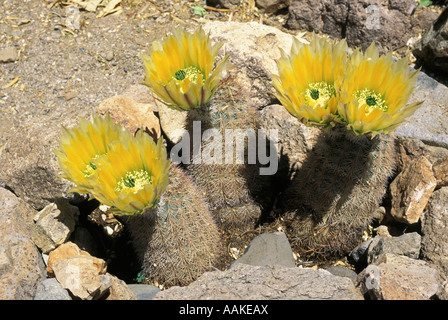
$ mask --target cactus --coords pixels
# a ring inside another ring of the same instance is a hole
[[[188,111],[186,128],[191,138],[193,134],[193,126],[195,121],[200,121],[202,133],[201,150],[221,150],[220,163],[204,163],[204,159],[198,162],[195,161],[194,146],[189,147],[192,154],[190,164],[186,166],[187,171],[193,176],[195,182],[205,194],[211,210],[218,224],[225,230],[243,231],[255,228],[262,214],[270,205],[267,188],[270,177],[259,175],[260,164],[256,161],[248,163],[248,139],[244,142],[245,154],[243,163],[236,162],[236,138],[229,146],[229,140],[226,139],[226,129],[238,136],[238,132],[246,137],[251,136],[256,142],[258,130],[257,110],[244,99],[245,93],[239,88],[224,83],[217,91],[211,101],[200,108]],[[213,139],[204,139],[203,135],[205,131],[213,129],[222,139],[217,141]],[[233,161],[225,161],[226,150],[230,145],[233,152]]]
[[[301,258],[324,260],[343,257],[360,242],[362,234],[367,228],[387,191],[388,180],[394,172],[396,161],[394,136],[381,134],[372,139],[368,136],[356,136],[353,132],[338,126],[328,131],[323,131],[313,149],[293,179],[279,197],[277,205],[286,222],[291,244],[297,248]]]
[[[147,210],[143,215],[125,217],[125,223],[131,235],[137,257],[142,266],[142,274],[152,283],[156,282],[165,287],[186,285],[195,280],[203,273],[210,270],[214,267],[220,267],[224,251],[218,228],[213,219],[203,196],[191,179],[182,169],[172,164],[170,168],[170,176],[168,185],[156,208]]]

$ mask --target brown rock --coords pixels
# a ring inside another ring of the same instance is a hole
[[[47,264],[47,272],[49,277],[55,277],[54,273],[53,266],[57,261],[66,259],[71,257],[78,256],[84,256],[91,257],[93,263],[96,267],[99,274],[104,274],[106,271],[106,264],[104,260],[92,256],[87,252],[82,250],[75,244],[71,242],[66,242],[54,250],[50,252]]]
[[[405,166],[403,170],[394,180],[390,186],[392,201],[391,214],[397,221],[409,224],[416,223],[419,219],[429,200],[437,184],[432,170],[432,166],[428,159],[423,156],[409,163]]]
[[[123,95],[120,95],[109,98],[99,104],[98,111],[101,114],[109,113],[112,119],[126,128],[132,133],[135,134],[140,128],[150,133],[153,138],[158,139],[161,135],[159,120],[154,114],[152,105],[144,103],[139,103],[128,97]]]
[[[436,295],[440,287],[437,270],[429,266],[425,261],[414,259],[400,255],[386,253],[381,255],[375,263],[370,265],[359,274],[357,280],[357,286],[363,294],[369,295],[371,299],[380,300],[427,300]]]
[[[97,267],[95,258],[87,255],[77,255],[75,256],[71,256],[64,259],[55,261],[52,266],[56,278],[63,288],[68,290],[75,296],[83,300],[92,300],[97,295],[101,288],[102,284],[99,277],[101,273]]]
[[[403,169],[407,162],[410,162],[422,156],[426,157],[432,165],[432,169],[437,182],[437,187],[448,186],[448,150],[447,148],[428,145],[417,139],[407,139],[403,138],[399,140],[399,152],[398,154],[401,170]]]
[[[212,21],[202,25],[207,34],[209,32],[212,39],[218,41],[224,41],[225,44],[221,50],[222,53],[231,53],[230,61],[236,66],[230,73],[241,86],[249,91],[248,96],[248,104],[260,109],[276,101],[271,93],[272,87],[270,83],[271,79],[270,75],[277,72],[277,68],[276,59],[280,58],[281,50],[290,51],[293,40],[293,36],[280,31],[276,28],[253,22],[247,23]]]
[[[127,285],[124,281],[112,275],[108,274],[101,276],[104,282],[105,277],[110,284],[108,291],[108,294],[106,298],[106,300],[137,300],[137,298],[135,294]]]
[[[288,7],[291,1],[292,0],[255,0],[255,3],[258,8],[262,11],[267,14],[272,14],[280,10]]]

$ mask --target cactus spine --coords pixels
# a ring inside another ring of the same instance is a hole
[[[181,286],[189,284],[205,272],[210,270],[214,267],[220,266],[222,256],[224,251],[218,228],[209,210],[206,202],[202,194],[193,183],[192,179],[177,166],[171,165],[169,183],[156,208],[149,210],[140,216],[131,216],[127,218],[126,223],[131,235],[137,256],[141,262],[143,274],[152,283],[156,282],[165,287],[177,285]]]
[[[379,135],[372,139],[367,136],[356,136],[353,132],[341,127],[336,127],[328,131],[323,131],[314,147],[290,184],[279,197],[278,204],[288,226],[291,243],[296,246],[302,258],[319,259],[339,258],[345,255],[359,243],[362,235],[373,218],[374,213],[379,207],[383,198],[387,191],[388,180],[392,175],[396,165],[395,144],[393,136],[387,135]]]

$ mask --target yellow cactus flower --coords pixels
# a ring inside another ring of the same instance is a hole
[[[337,93],[339,84],[344,74],[347,58],[347,45],[345,40],[341,40],[337,44],[333,45],[314,34],[310,44],[302,44],[298,39],[294,39],[290,54],[283,52],[277,63],[278,71],[278,75],[272,75],[272,84],[276,91],[276,96],[285,108],[302,122],[311,125],[322,127],[328,126],[336,116],[337,110]]]
[[[69,129],[62,127],[63,133],[60,138],[59,148],[55,149],[54,151],[58,158],[61,169],[64,173],[59,176],[76,184],[76,187],[72,188],[69,192],[90,193],[92,187],[88,183],[87,178],[97,173],[96,160],[102,155],[108,152],[110,143],[118,139],[124,130],[121,126],[114,124],[108,113],[104,118],[98,115],[92,117],[90,121],[80,117],[78,126]]]
[[[218,52],[224,43],[219,43],[212,46],[210,38],[200,27],[194,33],[190,33],[180,28],[175,28],[172,34],[167,35],[163,42],[153,42],[150,55],[142,55],[145,71],[145,77],[143,83],[149,87],[165,104],[174,109],[182,111],[200,107],[209,101],[213,95],[221,79],[225,77],[232,66],[228,60],[231,55],[227,55],[215,65]]]
[[[405,58],[394,63],[390,52],[381,56],[373,42],[364,54],[358,49],[351,55],[346,75],[341,88],[338,112],[343,122],[358,135],[369,134],[374,136],[380,133],[390,133],[421,106],[422,102],[416,102],[406,105],[415,87],[419,70],[410,71]]]
[[[160,138],[156,144],[152,138],[147,134],[140,130],[135,137],[128,132],[120,137],[120,139],[113,143],[108,153],[98,158],[96,162],[98,169],[98,173],[87,180],[95,187],[91,190],[91,195],[103,204],[110,206],[115,213],[129,215],[142,213],[144,209],[154,207],[161,195],[165,191],[168,181],[168,173],[170,161],[167,157],[167,153],[163,143],[163,138]]]

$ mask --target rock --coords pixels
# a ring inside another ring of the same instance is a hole
[[[280,232],[274,233],[265,233],[260,235],[253,239],[242,255],[232,263],[232,268],[235,264],[242,263],[255,266],[260,266],[277,264],[288,267],[295,267],[295,263],[292,250],[285,234]]]
[[[448,72],[448,22],[447,24],[448,16],[448,7],[446,7],[434,22],[430,28],[416,44],[413,50],[414,56],[431,69],[441,72]]]
[[[35,214],[35,210],[11,192],[3,188],[0,188],[0,300],[29,300],[33,299],[38,285],[46,277],[45,266],[41,254],[30,238],[32,222],[29,218]]]
[[[346,38],[348,44],[353,47],[359,46],[365,49],[374,41],[381,51],[386,51],[390,45],[393,48],[398,48],[405,45],[409,38],[413,37],[412,30],[411,19],[410,15],[415,4],[413,0],[397,1],[382,1],[378,0],[370,1],[364,0],[360,1],[350,0],[332,0],[323,2],[315,0],[308,1],[292,0],[289,9],[289,17],[287,23],[287,27],[294,29],[304,30],[327,34],[335,38]],[[402,31],[399,33],[396,32],[397,29]]]
[[[423,156],[408,164],[398,176],[394,179],[390,185],[391,201],[391,214],[394,219],[403,223],[410,224],[417,223],[426,206],[437,184],[432,169],[431,163]]]
[[[83,227],[82,225],[78,225],[75,229],[75,231],[73,232],[68,240],[72,242],[78,246],[81,250],[86,251],[92,255],[93,256],[97,256],[98,252],[99,252],[98,245],[94,238],[87,228]]]
[[[67,199],[60,199],[55,202],[46,206],[45,208],[38,213],[34,219],[36,223],[31,236],[35,244],[41,249],[43,253],[47,253],[66,241],[74,230],[78,217],[80,213],[78,208],[76,206],[72,206]]]
[[[404,166],[408,163],[407,165],[414,160],[424,155],[432,165],[433,174],[436,179],[437,187],[448,186],[448,149],[441,147],[428,145],[419,140],[416,139],[398,138],[399,145],[398,147],[399,171],[403,170]]]
[[[8,48],[0,49],[0,62],[3,63],[13,62],[18,60],[19,58],[19,54],[18,50],[14,47],[6,47]]]
[[[211,38],[216,41],[222,41],[226,44],[221,49],[221,53],[231,53],[230,60],[236,67],[229,73],[235,77],[235,81],[239,82],[242,88],[247,88],[249,100],[248,104],[260,108],[273,103],[276,99],[270,93],[272,90],[270,74],[277,73],[277,67],[275,59],[280,57],[281,49],[285,50],[289,52],[292,44],[293,36],[280,31],[277,28],[264,25],[254,22],[247,23],[211,21],[204,24],[203,27],[206,33],[210,32]]]
[[[39,283],[33,300],[72,300],[72,299],[68,291],[62,287],[60,283],[54,278],[46,279]]]
[[[240,0],[208,0],[206,1],[207,5],[220,7],[221,8],[231,9],[236,7],[240,4]]]
[[[107,99],[99,104],[98,111],[99,113],[104,115],[109,113],[114,122],[118,123],[129,130],[133,135],[140,129],[147,131],[153,138],[158,139],[161,135],[159,120],[153,113],[153,106],[150,104],[139,103],[128,97],[123,95],[119,95]]]
[[[279,265],[263,266],[252,266],[240,263],[225,271],[218,271],[208,272],[186,287],[172,287],[156,294],[153,300],[170,300],[174,299],[181,300],[273,300],[363,300],[362,296],[355,288],[351,280],[345,277],[334,276],[330,272],[323,270],[306,269],[297,267],[291,268]]]
[[[367,262],[367,255],[368,249],[373,240],[373,238],[371,238],[363,242],[352,250],[348,255],[348,257],[349,261],[353,263],[356,267],[360,267],[364,268],[366,266]]]
[[[126,283],[115,276],[108,273],[104,275],[100,275],[100,281],[110,283],[106,297],[106,300],[137,300],[136,294],[130,289]]]
[[[421,237],[416,231],[411,233],[406,233],[400,236],[396,237],[391,237],[387,238],[378,236],[374,237],[368,248],[367,255],[367,262],[370,264],[375,262],[377,258],[381,256],[384,253],[403,255],[413,259],[417,259],[419,258],[421,243]]]
[[[357,286],[365,296],[375,300],[427,300],[433,298],[437,293],[440,287],[437,270],[429,266],[425,261],[413,259],[405,256],[386,253],[377,258],[375,264],[371,264],[358,275]]]
[[[74,115],[62,114],[57,112],[42,116],[34,116],[20,122],[14,130],[14,134],[10,137],[6,146],[2,153],[2,164],[0,167],[0,180],[4,181],[9,188],[19,197],[24,200],[38,210],[42,209],[47,205],[54,201],[51,199],[65,198],[69,199],[73,204],[86,200],[87,197],[77,194],[67,193],[75,185],[64,179],[57,177],[61,172],[57,158],[53,151],[58,147],[61,125],[69,127],[75,124],[78,116],[85,116],[82,109],[78,108]]]
[[[137,300],[152,300],[157,293],[161,290],[157,287],[152,285],[140,284],[128,284],[128,287],[133,291],[137,298]]]
[[[261,11],[267,14],[272,14],[282,9],[288,8],[290,4],[291,0],[255,0],[255,4],[260,10]]]
[[[445,288],[441,298],[444,299],[448,299],[448,288],[446,284],[448,279],[448,187],[443,187],[440,189],[435,191],[432,196],[422,217],[422,235],[421,252],[422,258],[427,260],[439,270],[441,277],[445,283]]]
[[[424,33],[428,32],[431,27],[436,19],[437,19],[439,15],[435,12],[430,10],[425,10],[420,12],[416,12],[412,17],[412,23],[413,27],[417,29],[422,31],[422,33]]]
[[[325,270],[336,276],[345,277],[349,278],[354,284],[356,281],[357,277],[357,273],[354,271],[348,268],[343,266],[335,265],[336,266],[332,266]]]
[[[448,122],[448,113],[443,109],[448,103],[448,87],[430,77],[424,72],[420,70],[416,85],[416,89],[412,94],[409,100],[408,104],[419,101],[424,101],[422,105],[417,109],[413,115],[406,119],[406,122],[402,123],[394,132],[398,137],[418,139],[429,145],[438,146],[448,148],[448,129],[446,125]]]
[[[308,127],[298,121],[297,118],[291,115],[283,105],[268,105],[260,111],[259,123],[261,128],[267,130],[276,129],[278,133],[279,171],[277,175],[280,179],[285,179],[286,182],[293,178],[295,172],[299,170],[306,158],[307,153],[311,150],[317,141],[318,136],[321,134],[321,130],[317,128]]]
[[[85,251],[80,249],[75,243],[70,242],[66,242],[54,250],[50,252],[47,264],[47,272],[49,277],[54,277],[53,265],[58,261],[66,259],[72,257],[81,255],[84,256],[91,257],[93,263],[96,267],[99,274],[104,274],[106,271],[106,264],[104,260],[94,257],[92,257],[89,253]]]
[[[181,112],[170,108],[162,103],[158,103],[158,113],[160,121],[160,125],[162,130],[165,134],[170,142],[174,145],[181,141],[182,136],[185,132],[185,128],[187,119],[187,112]]]
[[[98,270],[95,259],[93,257],[85,255],[76,255],[60,260],[55,261],[52,268],[56,278],[63,288],[68,290],[76,297],[83,300],[92,300],[100,291],[102,284],[99,277],[101,273]]]
[[[121,95],[129,98],[138,103],[145,104],[150,104],[152,109],[152,111],[157,112],[158,110],[158,105],[162,104],[161,103],[157,103],[154,97],[155,95],[146,85],[140,84],[135,84],[137,85],[132,85],[130,86],[126,89],[124,91]]]

